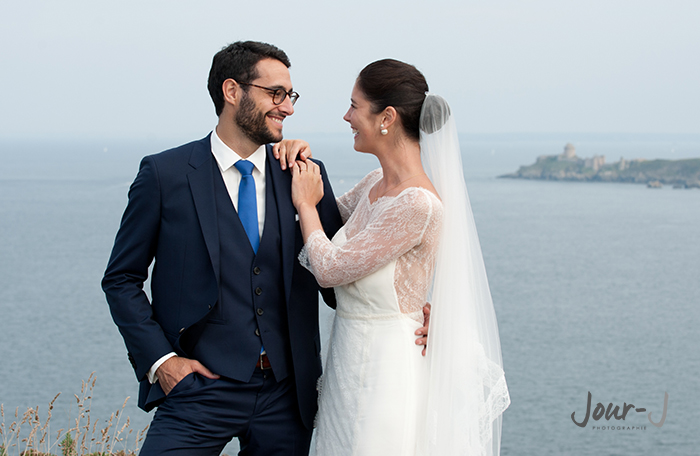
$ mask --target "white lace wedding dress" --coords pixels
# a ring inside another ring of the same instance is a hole
[[[380,169],[369,174],[350,191],[337,200],[345,225],[330,241],[320,230],[311,234],[300,257],[302,263],[313,272],[322,287],[335,287],[337,307],[319,400],[315,439],[317,456],[352,455],[416,455],[424,427],[428,365],[415,341],[414,331],[423,325],[423,309],[431,282],[443,214],[442,202],[430,191],[418,187],[407,188],[396,197],[383,197],[370,204],[369,191],[383,176]]]

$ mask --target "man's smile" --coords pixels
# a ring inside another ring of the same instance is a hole
[[[267,114],[267,117],[271,120],[277,124],[282,125],[284,120],[286,116],[279,115]]]

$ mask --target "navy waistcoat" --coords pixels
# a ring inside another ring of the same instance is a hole
[[[287,314],[282,274],[280,231],[277,204],[272,179],[266,179],[266,196],[265,223],[257,255],[253,251],[246,234],[230,198],[215,160],[211,160],[214,167],[214,184],[220,246],[220,270],[219,299],[208,315],[200,336],[194,346],[192,356],[217,374],[243,382],[249,381],[260,357],[260,350],[263,343],[277,381],[285,378],[292,371]],[[266,163],[266,175],[270,176],[269,159]]]

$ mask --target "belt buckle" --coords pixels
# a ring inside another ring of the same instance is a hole
[[[269,362],[269,359],[266,354],[261,353],[260,356],[259,362],[259,366],[261,370],[267,370],[271,369],[271,366]]]

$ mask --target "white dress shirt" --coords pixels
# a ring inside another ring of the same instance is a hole
[[[242,176],[234,164],[243,158],[225,144],[218,136],[215,128],[211,134],[211,151],[216,161],[234,208],[238,211],[238,200],[239,186]],[[255,165],[252,174],[255,182],[258,219],[258,226],[260,238],[262,238],[265,218],[265,202],[266,198],[265,185],[265,176],[266,154],[265,145],[261,145],[257,150],[246,159]],[[156,371],[164,362],[177,354],[172,352],[165,355],[155,362],[147,374],[149,382],[153,385],[157,380]]]
[[[220,170],[226,187],[235,209],[238,210],[238,199],[239,185],[242,177],[240,172],[235,168],[234,164],[243,158],[227,146],[218,136],[215,129],[211,135],[211,144],[212,152]],[[251,162],[254,166],[252,173],[255,183],[259,233],[260,237],[262,237],[265,215],[265,199],[266,195],[265,188],[265,174],[266,156],[265,145],[261,145],[257,150],[245,159]]]

